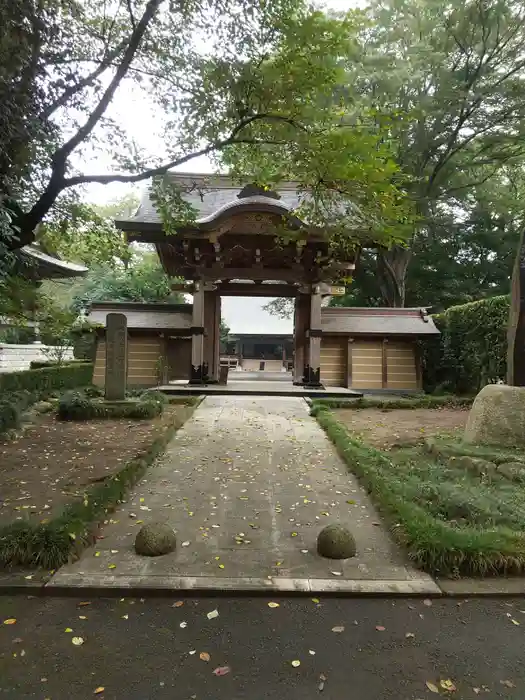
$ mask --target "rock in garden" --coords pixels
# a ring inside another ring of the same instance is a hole
[[[449,466],[456,468],[463,469],[477,476],[485,476],[493,474],[496,469],[495,463],[484,459],[465,455],[461,456],[451,457],[448,461]]]
[[[153,522],[143,525],[137,535],[135,541],[135,550],[137,554],[145,556],[160,556],[172,552],[176,547],[176,534],[173,528],[166,523],[160,522]]]
[[[356,556],[356,544],[353,536],[348,529],[340,525],[329,525],[319,533],[317,541],[317,551],[321,556],[332,559],[344,559]]]
[[[492,445],[515,447],[519,445],[525,445],[525,387],[512,386],[495,384],[489,384],[482,389],[476,397],[469,414],[464,434],[464,441],[469,444]]]
[[[497,470],[503,477],[511,481],[520,482],[525,482],[525,465],[521,462],[506,462],[498,465]]]

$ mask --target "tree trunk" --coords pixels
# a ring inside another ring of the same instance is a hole
[[[382,297],[386,306],[391,307],[403,307],[405,303],[405,282],[407,269],[412,255],[410,249],[399,246],[394,246],[390,249],[382,248],[377,249],[377,278]]]
[[[515,261],[512,278],[510,307],[507,338],[508,342],[507,359],[507,384],[514,386],[525,386],[525,229],[521,235],[520,242]]]

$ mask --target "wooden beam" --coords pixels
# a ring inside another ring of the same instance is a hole
[[[277,284],[225,283],[217,283],[218,293],[223,296],[238,296],[287,297],[295,297],[298,293],[298,287],[288,284]]]
[[[257,268],[250,266],[243,268],[230,268],[213,265],[201,269],[200,272],[202,279],[211,280],[225,279],[225,278],[242,280],[249,279],[256,281],[275,280],[287,282],[300,282],[305,275],[304,269],[300,278],[297,273],[289,269]]]

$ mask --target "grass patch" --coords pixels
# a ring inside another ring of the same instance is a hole
[[[327,433],[351,471],[357,475],[370,493],[390,525],[395,538],[406,547],[409,556],[416,566],[434,575],[449,576],[484,576],[500,574],[523,574],[525,570],[525,489],[497,474],[486,480],[463,469],[441,463],[419,447],[402,449],[394,452],[384,453],[359,442],[326,408],[317,410],[317,420]]]
[[[513,450],[497,447],[472,445],[460,442],[453,442],[441,436],[435,436],[431,438],[424,439],[424,444],[426,451],[446,461],[449,457],[468,456],[483,459],[494,463],[498,465],[507,462],[521,461],[525,462],[525,451],[517,449]]]
[[[55,569],[77,558],[84,548],[93,544],[100,524],[113,509],[121,503],[127,493],[143,476],[148,468],[164,451],[168,443],[194,410],[193,405],[174,419],[150,445],[131,460],[117,473],[100,483],[86,489],[83,499],[66,505],[58,515],[46,523],[33,524],[28,522],[16,522],[0,527],[0,566],[13,566],[40,567],[47,569]]]
[[[388,410],[400,409],[445,408],[462,408],[469,407],[473,404],[474,397],[461,397],[450,395],[444,396],[423,395],[411,397],[364,397],[356,399],[313,399],[312,404],[311,415],[317,415],[320,410],[329,408],[336,409],[340,408],[357,409],[363,409],[372,408]]]

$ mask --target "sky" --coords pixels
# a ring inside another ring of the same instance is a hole
[[[137,143],[149,152],[157,155],[163,153],[163,145],[160,133],[162,125],[155,105],[143,99],[143,94],[134,94],[133,89],[125,85],[120,88],[108,112]],[[233,333],[264,333],[272,334],[293,332],[293,319],[280,319],[268,313],[262,307],[270,300],[265,298],[231,297],[223,297],[221,315]],[[147,185],[143,183],[133,186],[113,183],[108,185],[91,185],[86,188],[85,196],[87,201],[100,204],[113,201],[133,190],[140,196]],[[93,154],[83,158],[82,167],[83,174],[104,174],[115,171],[109,159],[98,154]],[[201,157],[191,161],[181,168],[173,169],[196,173],[210,173],[214,171],[209,158]],[[333,10],[343,11],[363,5],[363,0],[329,0],[322,5]]]

